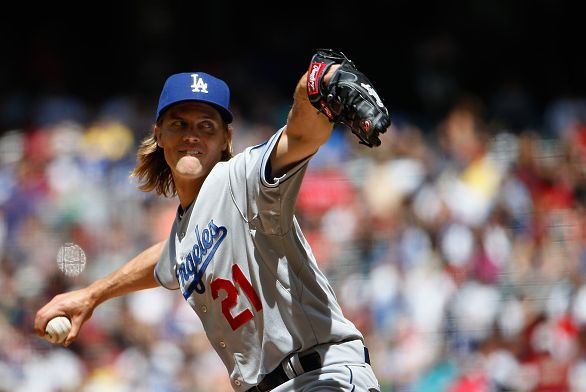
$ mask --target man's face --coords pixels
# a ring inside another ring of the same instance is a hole
[[[164,149],[165,160],[170,167],[175,180],[203,179],[221,159],[222,151],[226,150],[230,141],[230,135],[218,111],[211,106],[200,102],[188,101],[175,104],[164,112],[161,120],[154,129],[158,146]]]

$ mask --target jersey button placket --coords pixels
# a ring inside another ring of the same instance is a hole
[[[220,341],[219,345],[220,345],[221,348],[226,348],[226,343],[224,341]]]

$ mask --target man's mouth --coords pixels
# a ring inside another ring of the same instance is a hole
[[[192,156],[198,156],[204,154],[201,151],[197,150],[186,150],[181,152],[185,155]]]

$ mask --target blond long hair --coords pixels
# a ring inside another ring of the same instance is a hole
[[[174,197],[177,193],[171,170],[165,159],[163,149],[158,146],[154,132],[152,134],[144,139],[141,143],[137,151],[137,163],[131,174],[131,178],[137,178],[139,183],[138,187],[141,191],[146,192],[155,191],[157,195],[168,197]],[[231,137],[229,137],[228,147],[222,153],[221,161],[227,161],[233,156],[232,143]],[[232,133],[232,128],[230,124],[225,124],[225,128],[230,136]]]

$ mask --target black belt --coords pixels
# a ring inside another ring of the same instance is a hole
[[[261,382],[255,386],[247,390],[246,392],[268,392],[287,381],[291,379],[291,378],[287,376],[282,364],[265,376]],[[322,367],[322,364],[320,356],[318,352],[313,352],[299,357],[299,361],[304,372],[316,370]],[[365,362],[370,364],[368,349],[364,347]]]

